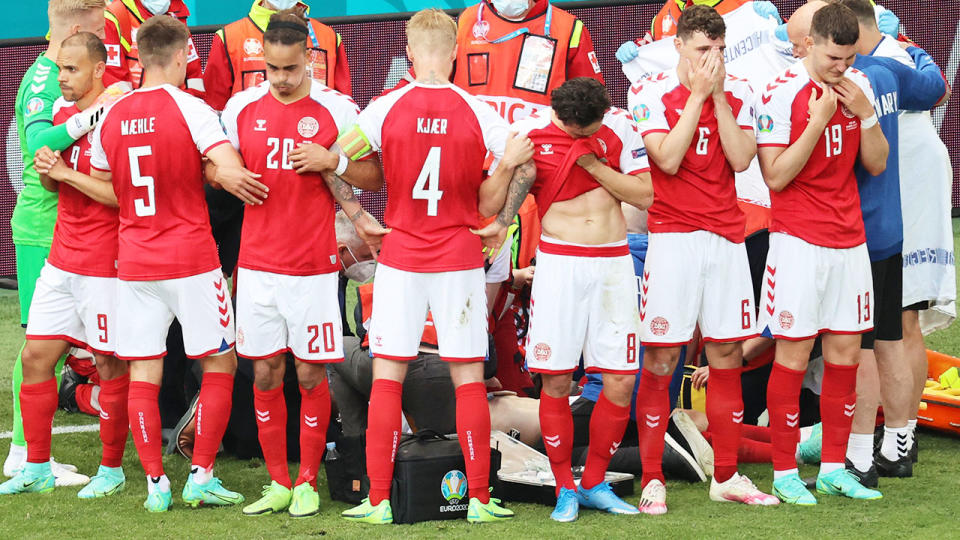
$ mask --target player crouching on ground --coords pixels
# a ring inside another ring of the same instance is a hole
[[[55,485],[50,467],[51,428],[58,401],[54,369],[58,360],[72,345],[94,351],[101,382],[100,436],[103,446],[102,461],[97,475],[79,493],[80,498],[104,497],[124,488],[125,480],[121,465],[127,437],[127,394],[129,382],[127,365],[114,357],[116,338],[116,275],[118,213],[115,202],[106,201],[94,191],[97,187],[109,189],[109,185],[86,176],[90,170],[90,143],[88,137],[81,137],[64,151],[70,165],[46,146],[38,151],[35,162],[43,187],[58,194],[58,213],[50,255],[41,273],[30,309],[31,313],[26,333],[27,342],[22,354],[24,379],[20,393],[28,451],[27,464],[18,475],[0,486],[0,494],[50,491]],[[101,40],[94,34],[82,32],[63,40],[57,60],[62,97],[54,104],[54,123],[60,125],[73,115],[92,107],[100,107],[107,52]]]
[[[854,409],[861,334],[873,328],[871,270],[855,174],[857,160],[870,175],[884,171],[889,149],[873,106],[875,95],[865,74],[850,68],[856,57],[859,29],[855,15],[843,5],[829,4],[814,13],[809,36],[802,38],[808,56],[779,75],[756,101],[759,159],[765,181],[771,190],[771,236],[761,297],[760,326],[767,326],[777,341],[767,398],[772,434],[774,478],[772,491],[784,502],[809,506],[817,502],[798,475],[795,453],[798,436],[798,398],[815,338],[822,333],[824,368],[820,407],[822,422],[822,452],[817,492],[860,499],[879,499],[882,493],[865,487],[843,467]]]
[[[334,223],[336,200],[358,224],[373,226],[354,195],[352,187],[335,175],[346,171],[324,171],[321,164],[330,153],[324,149],[334,144],[339,133],[355,124],[360,110],[350,97],[330,89],[307,76],[309,53],[306,43],[308,21],[299,10],[287,10],[272,15],[263,39],[267,81],[237,94],[227,102],[221,119],[232,144],[240,153],[248,167],[261,173],[261,182],[270,189],[270,198],[246,209],[240,247],[237,282],[237,353],[254,361],[254,399],[259,437],[271,482],[259,500],[243,509],[245,515],[262,515],[289,509],[291,517],[305,517],[319,513],[319,496],[314,486],[325,446],[331,405],[325,363],[343,362],[342,324],[338,296],[340,265]],[[292,486],[288,470],[286,441],[287,415],[283,386],[287,350],[294,355],[301,396],[300,471]],[[365,163],[350,168],[352,181],[376,191],[383,184],[379,161],[373,153]],[[305,234],[289,234],[300,229]]]
[[[644,210],[653,202],[653,191],[645,149],[638,130],[626,111],[612,108],[606,89],[595,79],[579,78],[568,81],[552,92],[551,107],[515,124],[512,129],[534,141],[536,177],[514,176],[505,205],[494,222],[479,232],[490,248],[499,244],[528,191],[535,196],[542,220],[542,234],[537,255],[537,273],[533,284],[526,361],[530,371],[540,373],[543,381],[539,412],[543,438],[556,482],[558,501],[551,518],[565,523],[577,519],[579,506],[626,514],[639,514],[638,509],[617,497],[604,479],[607,466],[621,440],[630,417],[630,403],[639,363],[637,287],[620,200]],[[571,469],[573,422],[568,401],[572,375],[582,355],[587,371],[603,373],[603,388],[590,420],[590,444],[580,487],[575,485]]]
[[[188,30],[181,22],[169,17],[154,17],[145,22],[138,32],[140,59],[144,67],[143,87],[120,99],[110,108],[93,135],[91,163],[94,178],[111,183],[120,210],[117,311],[117,357],[131,362],[128,412],[135,445],[147,475],[148,497],[144,504],[149,511],[166,512],[172,501],[169,480],[163,472],[160,416],[158,404],[167,329],[175,316],[182,324],[186,355],[200,361],[204,372],[197,408],[197,434],[190,475],[183,488],[183,501],[190,506],[240,504],[244,496],[225,489],[213,474],[213,464],[230,414],[236,358],[233,348],[235,335],[232,308],[209,223],[202,178],[202,155],[217,165],[217,184],[253,205],[266,196],[266,187],[254,180],[255,175],[243,168],[239,154],[231,147],[215,112],[201,101],[176,88],[184,81],[189,57]]]

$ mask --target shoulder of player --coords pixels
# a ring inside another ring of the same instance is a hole
[[[54,124],[60,124],[64,122],[59,118],[68,113],[72,114],[71,109],[75,107],[75,103],[68,100],[62,96],[60,96],[55,101],[52,108],[54,119]]]
[[[618,137],[622,138],[627,135],[629,131],[639,133],[638,127],[631,114],[625,110],[617,107],[611,107],[604,115],[602,125],[605,126],[615,133]]]
[[[378,96],[373,97],[364,110],[377,111],[385,111],[389,110],[402,98],[415,88],[419,87],[415,84],[406,84],[406,85],[394,88]]]
[[[764,105],[773,100],[781,100],[785,99],[791,101],[796,97],[798,90],[808,83],[810,79],[805,69],[797,61],[797,63],[780,72],[778,75],[768,80],[766,84],[756,89],[756,94]]]
[[[672,89],[672,87],[679,84],[675,70],[671,70],[650,74],[642,78],[630,87],[630,96],[638,95],[645,93],[663,94],[665,90]]]
[[[359,108],[351,96],[344,94],[317,81],[313,81],[311,86],[310,95],[311,99],[316,102],[328,107],[342,107],[349,106],[359,111]]]
[[[869,76],[863,71],[853,67],[849,67],[844,75],[847,77],[864,90],[871,89],[872,91],[872,85]],[[876,69],[887,69],[877,65]]]
[[[735,93],[746,94],[754,94],[754,89],[747,79],[741,78],[729,74],[728,73],[724,82],[724,86],[725,90],[729,90]]]
[[[223,116],[237,115],[247,107],[265,97],[269,91],[269,82],[265,81],[262,83],[248,88],[236,93],[229,98],[222,113]]]
[[[491,121],[498,123],[507,124],[506,120],[503,119],[490,104],[471,94],[458,86],[450,84],[450,89],[464,101],[470,108],[478,119],[482,118],[487,121]]]
[[[550,124],[552,112],[551,108],[547,107],[529,115],[522,119],[516,121],[510,125],[510,131],[520,134],[528,134],[534,131],[546,128]]]

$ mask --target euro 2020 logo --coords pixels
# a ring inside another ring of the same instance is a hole
[[[642,103],[635,106],[633,110],[633,117],[635,122],[641,122],[645,121],[649,119],[651,114],[649,107]]]
[[[771,116],[765,114],[758,117],[757,122],[757,126],[758,130],[762,133],[768,133],[772,132],[773,128],[773,120]]]
[[[464,473],[458,470],[451,470],[444,475],[441,484],[441,492],[444,498],[451,504],[457,504],[467,496],[467,481]]]

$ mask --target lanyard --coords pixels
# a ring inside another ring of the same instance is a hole
[[[307,26],[309,37],[313,45],[313,47],[319,49],[319,42],[316,36],[312,25],[308,20]]]
[[[525,34],[531,33],[528,27],[524,27],[494,40],[486,40],[490,43],[496,44],[505,42]],[[552,5],[548,2],[546,13],[545,29],[544,31],[545,35],[549,36],[551,27],[552,17]],[[482,22],[482,18],[485,2],[481,1],[478,6],[478,11],[477,18],[478,22]]]

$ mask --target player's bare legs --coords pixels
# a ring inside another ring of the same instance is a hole
[[[315,488],[317,472],[326,443],[326,430],[329,424],[330,408],[329,388],[326,378],[326,367],[322,364],[294,360],[301,393],[300,468],[296,482],[291,484],[287,460],[286,432],[287,424],[287,412],[283,388],[283,380],[286,368],[286,354],[281,354],[254,362],[254,396],[259,438],[271,484],[265,488],[262,498],[244,509],[246,515],[257,515],[282,511],[291,505],[293,490],[304,483],[311,493],[303,495],[317,504],[308,503],[309,511],[301,512],[291,506],[291,516],[304,517],[317,514],[319,502]]]
[[[908,412],[908,426],[910,430],[912,460],[916,457],[916,433],[917,415],[927,377],[928,364],[926,354],[926,348],[919,322],[919,312],[914,310],[906,310],[902,312],[904,354],[903,358],[910,367],[912,375],[911,384],[911,395]]]
[[[881,383],[877,366],[877,359],[874,349],[861,349],[856,384],[856,408],[852,423],[846,455],[846,459],[861,473],[860,478],[868,477],[873,466],[873,439],[876,422],[876,417],[880,403],[880,393]],[[880,342],[875,342],[875,347]]]

